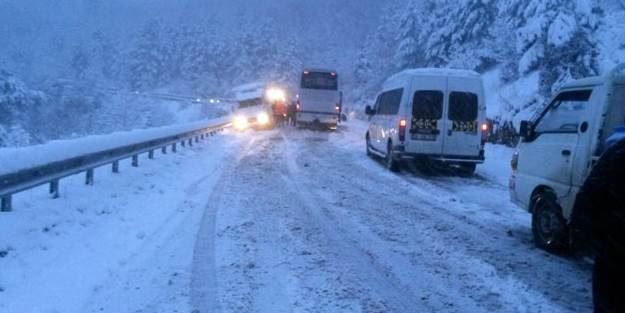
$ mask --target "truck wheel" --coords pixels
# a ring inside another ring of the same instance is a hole
[[[386,165],[386,166],[390,171],[395,172],[399,171],[399,163],[395,158],[393,147],[391,142],[389,142],[387,148],[387,152],[385,161]]]
[[[535,244],[540,248],[553,253],[562,253],[568,251],[568,235],[569,233],[566,221],[562,215],[562,210],[557,201],[554,193],[548,191],[538,196],[537,196],[534,202],[534,206],[532,218],[532,230]]]

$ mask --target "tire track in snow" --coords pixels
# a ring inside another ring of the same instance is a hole
[[[329,206],[323,198],[315,194],[315,188],[319,188],[327,181],[321,180],[315,180],[316,186],[307,186],[313,188],[305,188],[302,182],[303,176],[301,169],[297,164],[297,156],[291,140],[283,133],[283,137],[285,141],[285,151],[289,172],[285,179],[291,183],[287,184],[293,192],[306,206],[302,209],[314,224],[313,228],[319,228],[326,241],[324,245],[327,254],[332,254],[343,268],[342,272],[346,273],[351,279],[363,289],[370,289],[373,296],[380,297],[384,307],[384,311],[401,312],[414,307],[413,300],[417,298],[404,283],[400,280],[386,267],[380,264],[372,252],[361,247],[358,239],[354,237],[354,229],[351,229],[351,234],[339,220],[329,212]],[[319,150],[314,149],[317,153],[309,153],[308,149],[302,149],[306,157],[316,157]],[[327,174],[336,172],[328,171],[320,171]],[[435,307],[428,307],[428,311],[433,311]],[[330,153],[325,156],[330,157]]]
[[[196,244],[194,250],[194,255],[191,285],[191,305],[194,312],[217,312],[221,311],[217,282],[215,259],[215,250],[216,218],[218,210],[222,208],[222,197],[229,189],[232,178],[241,161],[254,147],[256,140],[253,136],[235,159],[219,170],[221,174],[209,195],[205,205],[200,228],[196,238]],[[188,189],[189,192],[198,192],[197,187],[201,181],[208,179],[214,174],[214,172],[205,176]]]

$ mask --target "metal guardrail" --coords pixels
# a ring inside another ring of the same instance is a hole
[[[12,212],[12,196],[17,193],[46,184],[50,186],[49,191],[53,198],[59,198],[59,180],[85,171],[85,184],[94,185],[94,168],[112,164],[112,172],[119,173],[119,161],[126,159],[132,159],[132,167],[139,167],[139,154],[148,153],[148,158],[153,160],[155,151],[160,149],[163,154],[167,154],[167,147],[171,147],[172,152],[177,152],[178,144],[183,147],[187,145],[191,146],[222,131],[229,126],[229,123],[222,123],[164,137],[151,139],[143,142],[121,146],[96,152],[80,155],[11,173],[0,175],[0,212]]]

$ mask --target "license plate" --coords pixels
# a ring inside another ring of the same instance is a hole
[[[477,121],[453,121],[452,131],[456,132],[475,133],[477,133],[478,125]]]
[[[416,133],[411,135],[411,139],[413,140],[422,141],[436,141],[437,135],[431,134],[422,134]]]

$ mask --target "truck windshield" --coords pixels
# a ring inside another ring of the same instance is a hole
[[[536,128],[536,132],[543,133],[555,132],[560,133],[577,132],[583,116],[583,111],[587,108],[588,102],[592,93],[592,90],[579,90],[575,91],[569,91],[559,94],[556,98],[548,107],[539,120]]]
[[[263,104],[261,99],[251,99],[249,100],[240,101],[238,106],[240,110],[241,109],[256,106]]]
[[[338,79],[337,75],[329,72],[306,72],[302,74],[301,84],[301,88],[304,89],[329,90],[338,90]]]

